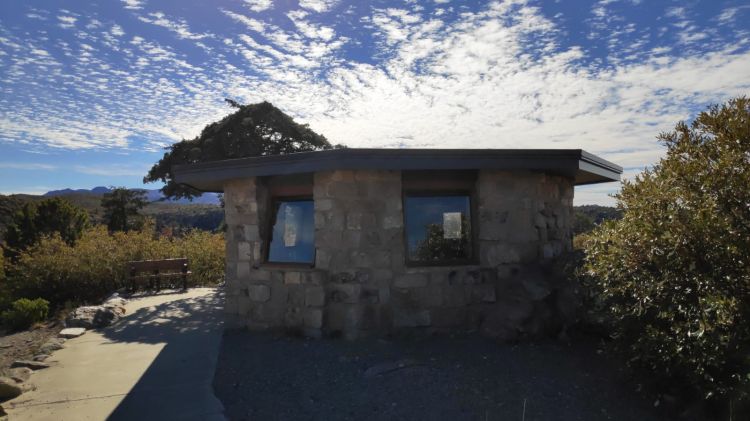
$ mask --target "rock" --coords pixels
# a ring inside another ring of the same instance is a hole
[[[10,369],[10,377],[18,383],[22,383],[28,380],[33,372],[34,371],[27,367],[18,367]]]
[[[48,363],[26,360],[16,360],[11,364],[11,368],[24,367],[34,370],[42,369],[50,367]]]
[[[6,418],[4,418],[8,416],[7,411],[6,413],[4,409],[0,404],[0,421],[4,421],[8,419]]]
[[[78,308],[69,314],[65,321],[66,327],[80,327],[88,329],[95,328],[105,327],[118,320],[125,314],[125,308],[114,304],[109,304],[98,306],[86,306]]]
[[[50,355],[44,354],[39,354],[32,357],[33,361],[41,362],[46,360],[49,356]]]
[[[64,339],[60,338],[51,338],[42,345],[39,350],[39,354],[48,354],[48,355],[57,350],[64,348]]]
[[[12,399],[22,394],[24,389],[20,386],[17,382],[11,378],[5,377],[0,377],[0,401],[4,401]]]
[[[66,338],[66,339],[78,337],[84,334],[86,330],[86,328],[80,327],[77,327],[73,328],[67,328],[62,330],[58,335],[62,338]]]

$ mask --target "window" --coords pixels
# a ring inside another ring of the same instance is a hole
[[[445,195],[422,195],[406,194],[404,200],[405,223],[407,247],[407,262],[421,264],[444,264],[467,263],[473,258],[471,223],[471,200],[469,194]]]
[[[284,200],[275,200],[274,207],[274,217],[272,224],[271,237],[268,250],[268,263],[294,263],[313,264],[315,260],[314,227],[314,208],[313,201],[308,199],[294,200]]]

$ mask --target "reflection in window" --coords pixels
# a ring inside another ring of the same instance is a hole
[[[276,201],[276,208],[269,248],[268,261],[276,263],[314,263],[315,258],[314,237],[314,211],[313,200],[298,200],[296,201]]]
[[[413,196],[405,198],[405,207],[408,260],[413,262],[424,263],[446,263],[470,260],[472,255],[471,243],[470,208],[470,198],[466,195],[460,196]]]

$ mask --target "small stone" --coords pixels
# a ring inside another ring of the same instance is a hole
[[[50,355],[44,354],[39,354],[32,357],[33,361],[41,362],[46,360],[49,356]]]
[[[28,380],[33,372],[30,368],[24,367],[18,367],[9,370],[10,376],[8,376],[18,383],[22,383]]]
[[[82,327],[77,327],[75,328],[67,328],[62,330],[58,335],[59,337],[68,339],[78,337],[82,335],[86,332],[86,329]]]
[[[16,360],[11,364],[11,368],[24,367],[31,368],[29,369],[35,370],[42,369],[50,367],[48,363],[26,360]]]
[[[39,350],[39,354],[48,354],[48,355],[57,350],[64,348],[64,338],[51,338],[42,345]]]
[[[23,390],[22,388],[14,379],[6,377],[0,377],[0,401],[10,400],[22,394]]]

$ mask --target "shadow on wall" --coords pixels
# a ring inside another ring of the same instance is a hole
[[[112,342],[131,342],[157,345],[166,344],[143,375],[108,419],[112,420],[223,419],[223,407],[213,394],[212,383],[223,327],[223,291],[216,291],[202,296],[179,299],[154,306],[141,308],[116,324],[101,331]]]

